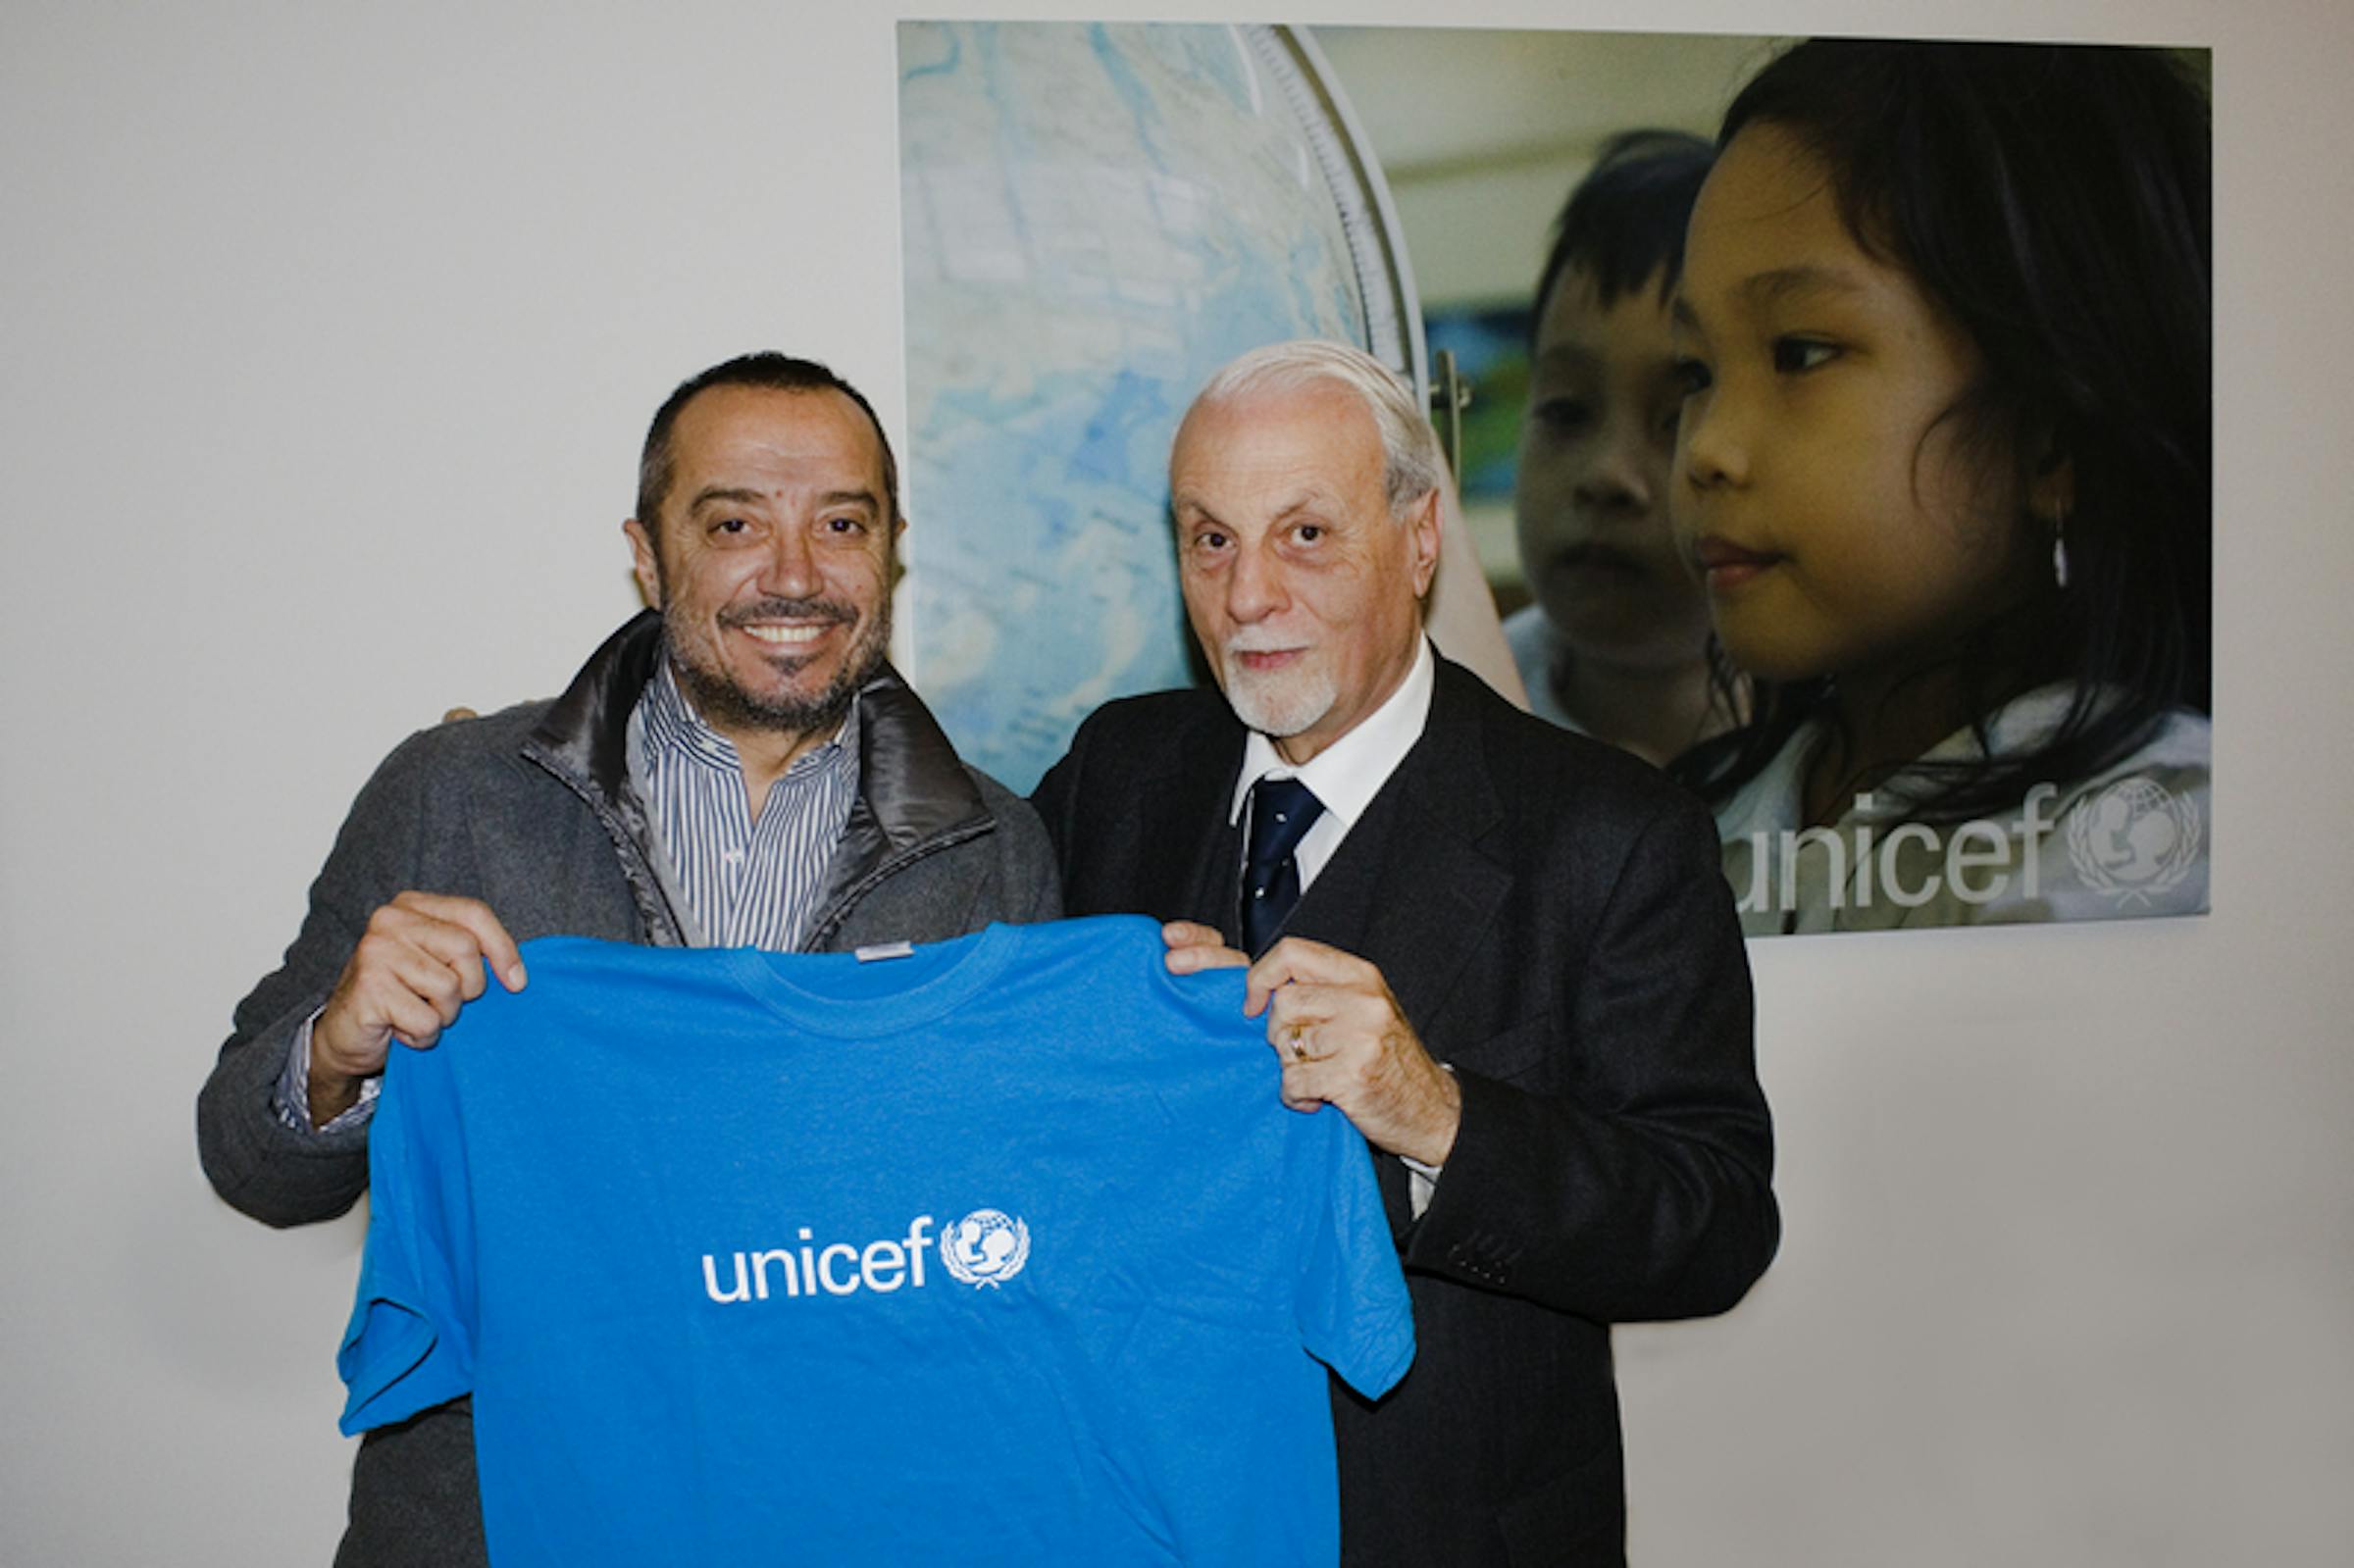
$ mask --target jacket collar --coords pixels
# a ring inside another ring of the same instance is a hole
[[[525,742],[524,752],[578,783],[588,784],[608,803],[620,800],[627,784],[627,733],[629,719],[662,656],[661,616],[646,609],[622,626],[598,647],[544,715]]]
[[[898,849],[990,816],[977,787],[933,716],[894,668],[885,662],[859,690],[860,795],[886,842]],[[620,808],[628,790],[627,733],[630,717],[663,656],[662,616],[649,608],[626,623],[594,652],[532,732],[523,748],[526,755],[587,786],[610,806]]]
[[[1302,899],[1290,929],[1351,952],[1417,955],[1385,975],[1408,1018],[1432,1019],[1464,964],[1494,936],[1491,927],[1515,878],[1509,851],[1496,835],[1505,815],[1486,762],[1486,728],[1507,706],[1472,674],[1442,658],[1438,662],[1430,714],[1423,733]]]

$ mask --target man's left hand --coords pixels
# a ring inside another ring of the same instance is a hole
[[[1249,969],[1246,1015],[1267,1014],[1267,1037],[1282,1064],[1281,1095],[1286,1104],[1305,1111],[1324,1102],[1337,1106],[1374,1146],[1435,1168],[1445,1165],[1458,1128],[1461,1102],[1458,1085],[1427,1053],[1375,965],[1333,947],[1299,937],[1285,937]],[[1172,972],[1240,965],[1248,960],[1206,928],[1180,923],[1163,928]]]

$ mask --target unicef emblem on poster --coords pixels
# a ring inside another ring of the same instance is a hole
[[[1022,1271],[1031,1245],[1025,1222],[995,1209],[978,1209],[946,1228],[940,1238],[940,1252],[946,1268],[957,1281],[975,1287],[998,1287]]]
[[[2204,829],[2194,800],[2174,794],[2150,779],[2137,776],[2119,781],[2072,809],[2066,828],[2071,860],[2085,885],[2111,894],[2121,905],[2148,903],[2179,884],[2197,862]]]

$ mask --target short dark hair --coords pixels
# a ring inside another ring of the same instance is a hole
[[[2144,47],[1814,39],[1774,59],[1736,96],[1723,121],[1720,149],[1751,125],[1772,126],[1823,163],[1848,230],[1865,252],[1902,270],[1967,335],[1984,364],[1980,379],[1947,415],[1966,439],[2012,444],[2021,517],[2036,475],[2065,460],[2074,482],[2065,532],[2070,583],[2024,607],[2028,668],[2006,670],[1990,636],[1965,644],[1956,667],[1983,714],[2026,685],[2071,681],[2075,695],[2061,726],[2031,751],[1934,769],[1935,792],[1915,814],[1953,821],[2010,807],[2037,781],[2084,777],[2131,752],[2175,709],[2211,706],[2212,462],[2211,131],[2206,89],[2177,52]],[[1688,758],[1687,778],[1719,802],[1758,773],[1829,694],[1821,679],[1755,688],[1751,724]]]
[[[1573,268],[1590,278],[1605,309],[1649,283],[1665,302],[1679,281],[1688,218],[1716,152],[1705,138],[1678,130],[1644,128],[1617,133],[1604,144],[1593,167],[1573,188],[1555,223],[1555,236],[1537,284],[1531,321],[1532,336],[1562,276]]]
[[[739,386],[801,392],[837,391],[848,397],[869,419],[880,446],[888,522],[895,525],[899,517],[896,457],[878,417],[864,395],[822,363],[770,350],[742,355],[708,369],[681,383],[655,412],[641,451],[636,517],[651,532],[658,532],[658,515],[674,477],[673,431],[680,414],[696,395],[716,387]]]

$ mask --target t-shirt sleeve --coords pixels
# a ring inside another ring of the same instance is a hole
[[[1363,1396],[1378,1397],[1403,1378],[1415,1353],[1410,1302],[1365,1143],[1341,1112],[1327,1105],[1299,1120],[1295,1145],[1294,1189],[1303,1204],[1303,1236],[1295,1298],[1298,1327],[1304,1346]]]
[[[370,1138],[370,1218],[353,1311],[336,1360],[348,1398],[338,1427],[347,1436],[388,1425],[471,1391],[473,1384],[474,1254],[465,1154],[452,1073],[455,1028],[432,1051],[393,1047]]]

